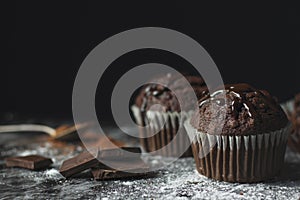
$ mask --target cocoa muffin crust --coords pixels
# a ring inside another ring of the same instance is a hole
[[[288,120],[284,112],[272,96],[266,91],[262,90],[258,90],[247,84],[242,83],[240,84],[235,84],[225,85],[225,90],[218,90],[210,95],[207,90],[204,97],[199,100],[199,112],[195,113],[191,120],[191,125],[199,131],[210,134],[233,135],[252,135],[266,133],[284,128],[288,124]],[[222,129],[220,125],[224,118],[225,123]],[[223,100],[224,94],[226,99]]]
[[[191,88],[186,88],[184,84],[184,78],[180,77],[173,74],[167,74],[153,79],[152,80],[161,82],[168,87],[158,84],[147,84],[141,89],[140,93],[136,99],[136,104],[141,110],[143,112],[147,111],[151,106],[155,104],[159,104],[163,106],[164,112],[171,111],[181,112],[180,103],[185,110],[191,110],[195,105],[196,107],[196,102],[193,102],[192,97],[188,95],[191,91]],[[192,87],[198,99],[202,94],[202,92],[206,90],[205,81],[199,76],[185,75],[185,77]],[[168,88],[172,88],[177,94],[183,95],[187,98],[187,102],[181,102],[176,98],[175,93]]]

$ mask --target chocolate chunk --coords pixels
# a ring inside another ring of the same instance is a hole
[[[112,169],[120,171],[141,171],[145,171],[149,169],[149,166],[140,158],[138,158],[134,160],[107,160],[104,162],[99,162],[96,168],[107,169]]]
[[[59,170],[62,175],[67,178],[73,175],[81,172],[92,167],[97,165],[98,163],[97,156],[98,150],[92,150],[89,152],[90,151],[85,151],[74,157],[64,161]]]
[[[101,163],[95,168],[92,169],[92,173],[95,180],[99,180],[118,179],[124,178],[139,177],[144,176],[148,174],[147,171],[149,170],[149,166],[141,159],[139,157],[139,159],[128,161],[130,160],[124,161],[126,160],[112,161],[106,162],[105,164]]]
[[[6,166],[9,167],[17,167],[29,169],[34,170],[39,170],[44,169],[48,167],[53,163],[51,159],[42,156],[36,155],[28,155],[30,156],[16,157],[5,158]]]
[[[133,159],[140,158],[141,154],[141,149],[137,147],[124,147],[120,148],[108,149],[101,150],[99,151],[98,158],[99,160],[103,159],[107,160],[124,159]]]
[[[98,150],[98,148],[89,151],[85,151],[78,155],[70,159],[64,161],[60,169],[60,172],[63,176],[68,177],[81,172],[88,169],[96,166],[99,165],[99,160],[106,160],[104,159],[110,160],[131,159],[135,157],[138,158],[140,157],[141,150],[140,148],[132,147],[122,147],[122,148]],[[126,153],[127,151],[135,153],[137,154],[134,154]]]
[[[118,179],[127,178],[140,177],[145,176],[148,174],[146,173],[132,173],[115,170],[111,169],[112,170],[100,169],[95,169],[91,171],[95,180],[105,180]]]

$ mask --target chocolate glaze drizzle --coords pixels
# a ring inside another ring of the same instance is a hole
[[[170,90],[162,85],[154,84],[150,84],[152,85],[148,85],[145,89],[145,95],[144,95],[141,107],[141,111],[143,112],[146,111],[147,105],[148,100],[147,102],[147,100],[149,96],[153,96],[157,97],[163,94],[165,92]]]
[[[186,87],[181,76],[175,75],[170,73],[153,79],[155,82],[159,82],[163,84],[157,84],[151,83],[144,86],[141,91],[140,96],[141,102],[136,104],[140,107],[142,113],[146,112],[147,108],[154,102],[165,105],[167,105],[167,109],[175,109],[179,106],[174,102],[178,100],[173,92],[168,88],[173,88],[174,90],[183,94],[187,93],[192,89]],[[184,75],[191,85],[196,92],[196,96],[199,90],[205,90],[205,84],[202,78],[198,76],[188,75]]]
[[[253,118],[260,117],[257,112],[254,106],[253,107],[253,102],[250,101],[253,96],[254,97],[264,97],[265,103],[266,103],[273,108],[277,110],[279,109],[273,104],[275,103],[272,97],[267,93],[263,91],[258,90],[245,83],[240,83],[242,84],[235,84],[225,85],[225,90],[218,90],[211,94],[211,96],[207,91],[205,96],[199,101],[199,107],[201,108],[203,105],[211,102],[216,104],[219,106],[224,106],[226,102],[231,104],[230,105],[232,111],[232,115],[236,118],[238,117],[239,113],[243,110],[245,110],[250,118]],[[231,99],[231,101],[229,102],[222,98],[218,97],[220,93],[224,93],[225,91],[226,95],[226,99],[227,98]],[[246,95],[251,95],[251,98],[248,96]]]

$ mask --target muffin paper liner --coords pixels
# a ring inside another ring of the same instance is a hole
[[[153,152],[162,148],[163,148],[159,155],[170,157],[175,157],[179,156],[184,157],[192,156],[192,151],[190,147],[187,150],[186,147],[190,145],[190,141],[183,124],[186,119],[191,116],[191,112],[181,112],[183,113],[175,112],[168,112],[148,111],[143,115],[139,108],[136,106],[132,106],[131,109],[134,115],[136,121],[138,125],[143,126],[149,123],[150,120],[153,120],[149,127],[146,130],[142,129],[139,130],[140,137],[140,142],[145,151],[149,152]],[[174,138],[177,132],[181,132],[175,140]],[[151,136],[151,132],[155,132],[158,134]],[[164,121],[166,122],[164,126],[160,129]],[[165,148],[164,147],[170,143],[170,145]]]
[[[289,119],[290,115],[294,112],[294,100],[292,99],[290,100],[280,104],[281,107],[287,115]]]
[[[283,166],[287,140],[290,128],[290,123],[286,127],[276,131],[267,133],[261,133],[256,135],[238,136],[213,135],[200,132],[189,124],[189,119],[184,124],[184,125],[192,142],[192,149],[196,165],[197,171],[201,174],[207,177],[222,181],[233,182],[257,182],[274,177],[280,170]]]
[[[296,152],[300,153],[300,138],[299,129],[297,129],[297,125],[295,124],[293,124],[293,128],[289,137],[288,136],[288,141],[287,143],[291,150],[292,150],[295,152]],[[287,115],[288,119],[293,123],[295,123],[293,119],[293,114],[295,113],[294,108],[294,99],[293,99],[281,104],[281,106]]]

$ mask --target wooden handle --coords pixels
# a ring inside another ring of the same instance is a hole
[[[55,137],[56,135],[56,130],[50,127],[44,125],[30,124],[20,124],[18,125],[0,125],[0,133],[17,132],[43,132],[48,134],[52,137]]]

